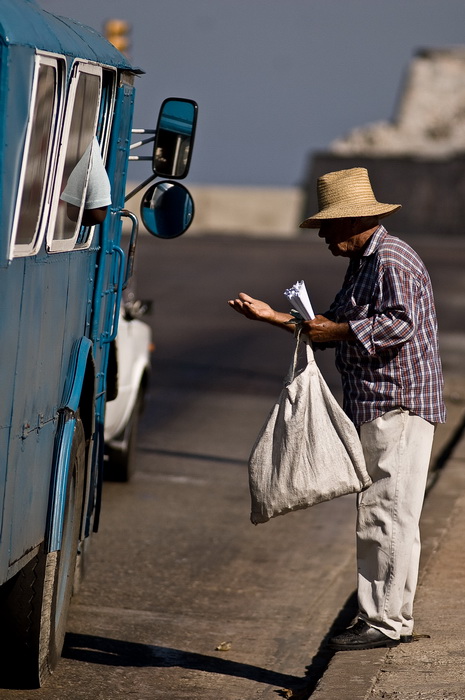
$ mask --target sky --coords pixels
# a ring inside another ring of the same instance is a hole
[[[134,127],[154,128],[160,103],[168,96],[195,98],[199,105],[198,128],[189,180],[192,184],[293,187],[302,183],[313,152],[325,150],[333,140],[364,124],[393,119],[408,65],[419,49],[465,45],[465,0],[130,0],[37,0],[43,9],[74,18],[100,31],[108,18],[126,19],[132,24],[130,59],[146,71],[138,81]],[[132,168],[144,168],[141,162]]]

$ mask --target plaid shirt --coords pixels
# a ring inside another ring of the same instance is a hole
[[[380,225],[370,239],[361,257],[351,258],[342,287],[326,316],[337,322],[348,322],[357,339],[353,342],[340,342],[336,344],[336,365],[342,376],[344,399],[344,409],[356,426],[371,421],[395,407],[402,407],[433,423],[445,422],[445,408],[442,395],[443,379],[437,341],[437,323],[431,283],[427,270],[419,257],[406,243],[391,235]]]

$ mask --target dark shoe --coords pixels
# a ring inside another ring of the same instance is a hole
[[[414,641],[414,637],[413,634],[409,634],[411,635],[400,635],[400,643],[411,643]]]
[[[403,643],[409,643],[418,641],[421,639],[427,639],[431,638],[429,634],[412,634],[410,635],[401,635],[400,638],[400,642]]]
[[[395,640],[388,637],[380,631],[369,625],[364,621],[359,619],[354,626],[337,636],[332,638],[329,643],[330,648],[337,651],[354,650],[362,650],[380,647],[393,647],[399,644],[401,640]]]

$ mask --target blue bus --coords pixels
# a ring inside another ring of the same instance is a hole
[[[63,646],[69,603],[82,566],[89,537],[98,527],[102,483],[104,406],[114,385],[115,363],[108,361],[116,335],[122,290],[131,276],[139,219],[124,207],[128,198],[157,177],[163,178],[144,193],[141,215],[148,230],[164,239],[177,236],[189,227],[194,211],[190,194],[177,180],[188,174],[198,106],[192,101],[169,97],[162,105],[157,127],[138,143],[133,145],[132,122],[135,95],[134,78],[140,71],[98,33],[73,20],[44,12],[34,0],[2,0],[0,7],[0,316],[1,338],[0,387],[0,663],[15,686],[39,687],[56,665]],[[111,190],[111,201],[98,211],[86,202],[97,160]],[[141,186],[126,196],[128,160],[151,160],[152,173]],[[79,170],[72,208],[62,194]],[[149,142],[153,148],[152,156],[133,156],[133,146]],[[122,244],[122,222],[125,217],[130,221],[131,233],[127,251]],[[89,219],[88,208],[99,217]]]

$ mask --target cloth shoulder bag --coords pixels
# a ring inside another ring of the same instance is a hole
[[[372,482],[367,472],[361,444],[355,427],[339,405],[326,384],[314,359],[313,350],[310,342],[301,342],[299,333],[292,363],[279,398],[259,434],[249,458],[249,484],[252,504],[251,521],[255,524],[263,523],[274,517],[344,495],[361,491]]]

